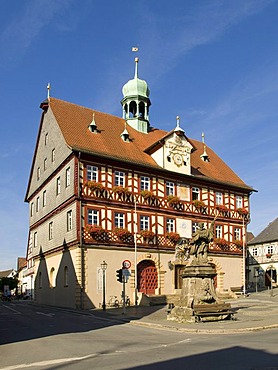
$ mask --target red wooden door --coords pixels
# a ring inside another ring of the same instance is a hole
[[[149,261],[145,260],[139,263],[137,268],[138,278],[138,292],[141,292],[147,294],[155,294],[155,290],[158,286],[158,283],[157,270],[153,261]]]

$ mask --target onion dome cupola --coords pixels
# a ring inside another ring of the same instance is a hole
[[[145,133],[147,133],[149,128],[149,108],[151,104],[149,97],[150,91],[146,82],[138,78],[138,65],[139,59],[135,57],[135,73],[134,78],[130,80],[124,85],[122,90],[123,96],[121,102],[123,109],[123,117],[129,125],[138,131]]]

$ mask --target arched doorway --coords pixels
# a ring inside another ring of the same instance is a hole
[[[158,287],[158,276],[156,267],[154,262],[150,260],[143,260],[138,264],[137,269],[138,279],[137,277],[138,292],[144,293],[147,294],[155,294],[155,289],[159,288]]]
[[[270,267],[268,268],[267,269],[265,275],[265,286],[269,286],[270,288],[271,284],[271,280],[272,278],[272,283],[276,285],[277,281],[277,273],[275,268],[274,267]]]

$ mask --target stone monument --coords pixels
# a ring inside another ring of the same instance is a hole
[[[228,305],[218,299],[214,287],[214,279],[217,274],[214,265],[208,261],[208,249],[209,243],[214,239],[214,228],[215,218],[209,228],[205,230],[204,223],[199,223],[197,230],[193,235],[191,240],[181,238],[176,247],[176,257],[188,259],[191,255],[192,257],[190,262],[184,269],[182,276],[183,282],[181,294],[178,306],[175,306],[169,313],[167,319],[183,322],[190,322],[196,320],[195,309],[198,307],[199,312],[203,312],[202,321],[220,320],[224,319],[231,315],[227,311]]]

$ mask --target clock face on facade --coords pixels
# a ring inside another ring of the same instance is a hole
[[[174,153],[173,159],[175,164],[178,166],[182,165],[183,159],[182,160],[182,155],[177,153],[175,155]]]

